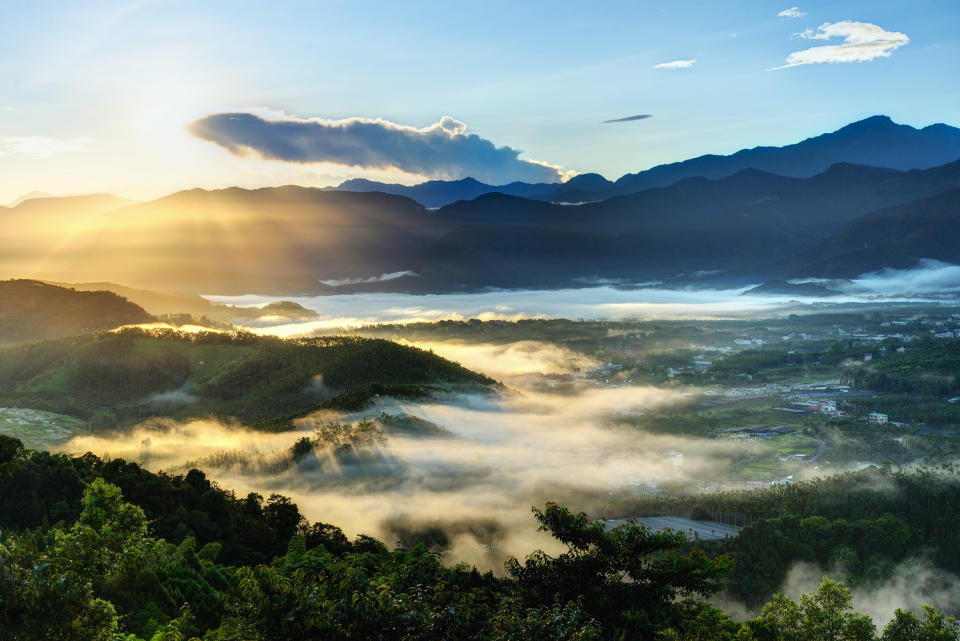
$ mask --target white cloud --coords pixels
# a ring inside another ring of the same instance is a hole
[[[880,57],[889,57],[894,50],[909,43],[909,37],[904,33],[888,31],[874,24],[848,21],[833,23],[825,23],[814,31],[809,29],[796,35],[802,38],[812,40],[828,40],[841,36],[844,40],[842,44],[816,46],[789,54],[784,65],[774,68],[779,69],[808,64],[870,61]]]
[[[863,274],[858,278],[853,280],[854,285],[847,289],[852,293],[861,293],[878,294],[886,296],[920,296],[933,294],[946,295],[960,293],[960,266],[931,259],[920,259],[913,267],[905,269],[885,268],[879,271]]]
[[[800,11],[798,7],[795,6],[788,9],[781,11],[777,14],[778,17],[795,18],[803,17],[807,13]]]
[[[357,117],[338,120],[319,118],[303,118],[261,111],[210,114],[191,124],[188,130],[195,136],[219,145],[235,155],[242,156],[252,153],[268,160],[302,164],[328,163],[371,170],[398,170],[415,175],[441,179],[457,179],[469,176],[484,182],[502,184],[518,180],[530,182],[557,182],[564,177],[559,167],[531,159],[519,159],[521,151],[507,146],[498,147],[490,141],[466,132],[466,124],[447,115],[425,128],[402,125],[385,120]]]
[[[692,67],[696,60],[692,59],[686,60],[676,60],[658,64],[653,66],[654,69],[670,69],[687,68]]]
[[[82,151],[95,140],[89,137],[80,137],[72,139],[64,139],[36,136],[24,136],[22,137],[8,137],[0,138],[0,156],[14,155],[40,157],[51,157],[65,153]]]

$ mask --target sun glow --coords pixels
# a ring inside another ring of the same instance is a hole
[[[180,151],[188,143],[192,149],[202,146],[186,131],[186,126],[195,119],[209,113],[211,104],[215,104],[215,97],[199,83],[171,82],[153,84],[143,88],[135,98],[131,100],[132,127],[139,135],[143,142],[154,147]]]

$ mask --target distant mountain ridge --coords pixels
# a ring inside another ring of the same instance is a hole
[[[694,176],[668,186],[573,206],[492,192],[431,211],[407,197],[380,193],[342,192],[292,186],[260,189],[191,190],[96,215],[98,225],[80,231],[64,246],[41,239],[54,247],[38,265],[44,272],[30,274],[50,280],[120,281],[141,288],[200,293],[254,293],[280,295],[392,291],[442,292],[491,287],[565,287],[598,279],[741,284],[791,276],[796,269],[834,255],[811,253],[860,217],[960,189],[960,161],[934,168],[906,171],[840,163],[811,178],[798,179],[749,168],[717,180]],[[25,273],[10,257],[19,249],[30,259],[45,247],[6,246],[0,235],[0,264],[7,273]],[[364,281],[333,286],[320,283],[323,279]],[[388,280],[375,277],[400,271],[413,273]]]
[[[589,194],[610,193],[621,187],[596,174],[584,174],[569,181],[558,201],[491,190],[475,180],[433,181],[415,187],[393,186],[441,200],[466,191],[481,195],[430,208],[408,196],[381,192],[369,181],[349,183],[369,191],[346,191],[292,186],[256,189],[186,190],[146,203],[113,208],[115,200],[37,199],[0,212],[0,274],[56,281],[113,281],[144,289],[194,293],[294,295],[380,291],[443,292],[502,287],[569,287],[591,282],[666,282],[670,284],[735,285],[819,275],[847,278],[886,266],[903,266],[923,257],[952,262],[958,212],[953,192],[960,190],[960,159],[940,165],[906,170],[838,161],[809,177],[789,176],[750,166],[720,177],[686,176],[669,184],[591,200]],[[712,165],[719,173],[760,154],[805,171],[833,155],[864,153],[868,140],[885,147],[873,156],[908,166],[953,153],[954,127],[934,126],[920,130],[893,124],[888,118],[873,118],[786,148],[760,148],[725,157],[703,157],[673,166],[676,171]],[[932,135],[936,141],[906,151],[902,145]],[[514,184],[504,191],[550,187]],[[792,159],[800,151],[806,165]]]
[[[590,202],[670,185],[686,178],[699,177],[719,179],[746,169],[755,169],[793,178],[808,178],[825,171],[837,162],[901,170],[930,168],[960,159],[960,128],[940,123],[918,129],[908,125],[894,123],[888,116],[877,115],[849,124],[837,130],[782,147],[764,146],[741,150],[729,155],[705,155],[679,162],[660,165],[637,173],[627,174],[612,182],[597,174],[582,174],[548,190],[541,184],[514,183],[502,186],[489,186],[469,178],[456,181],[431,181],[412,186],[394,185],[359,179],[344,182],[336,188],[343,191],[379,191],[407,196],[428,207],[438,207],[460,200],[471,200],[485,193],[494,192],[555,202]]]
[[[806,178],[813,176],[840,162],[901,170],[923,169],[945,164],[960,158],[960,129],[940,123],[918,129],[908,125],[894,123],[888,116],[877,115],[849,124],[833,132],[823,134],[783,147],[759,147],[741,150],[728,156],[706,155],[680,162],[662,165],[618,179],[612,192],[619,194],[672,183],[685,177],[696,176],[719,178],[746,168],[758,169],[789,177]]]
[[[960,161],[939,167],[905,172],[840,163],[809,179],[790,178],[749,169],[721,179],[689,178],[672,185],[576,206],[539,202],[491,193],[472,201],[454,203],[435,212],[435,218],[461,223],[402,266],[419,277],[400,279],[380,287],[433,289],[494,286],[498,287],[565,286],[582,279],[620,279],[626,282],[661,280],[676,282],[707,282],[697,274],[714,273],[713,280],[738,283],[784,277],[791,266],[799,268],[812,260],[804,257],[846,227],[883,208],[902,207],[911,212],[915,202],[960,188]],[[903,228],[888,227],[891,242]],[[882,267],[884,262],[863,262],[870,269]],[[957,238],[945,226],[947,241]],[[948,260],[946,252],[930,257]],[[946,210],[939,224],[952,215]],[[827,250],[819,258],[833,255]]]
[[[73,212],[80,210],[84,212],[99,212],[127,205],[133,204],[135,201],[104,193],[96,193],[71,196],[52,196],[46,195],[27,198],[6,209],[13,212],[27,212],[31,213],[46,212],[61,206],[69,206]]]
[[[434,180],[411,186],[384,183],[363,179],[354,179],[343,182],[336,189],[340,191],[371,192],[380,192],[408,197],[427,207],[435,208],[461,200],[472,200],[484,194],[494,192],[529,198],[535,198],[552,194],[559,185],[551,183],[541,183],[533,184],[518,182],[496,186],[489,185],[468,177],[463,179],[452,181]]]
[[[25,201],[37,198],[42,198],[55,197],[51,194],[35,190],[20,196],[13,201],[8,205],[9,209],[15,207]]]

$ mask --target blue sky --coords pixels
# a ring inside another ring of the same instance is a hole
[[[960,4],[955,0],[920,0],[913,2],[773,2],[769,0],[709,2],[482,2],[190,2],[147,0],[138,2],[0,2],[0,204],[34,189],[61,194],[108,190],[141,199],[188,187],[256,186],[293,183],[323,186],[356,176],[410,182],[428,174],[320,162],[294,163],[233,154],[222,146],[189,134],[186,125],[209,114],[263,110],[308,119],[378,118],[406,127],[425,128],[448,116],[466,125],[466,132],[568,172],[596,171],[610,177],[705,153],[725,153],[760,144],[787,144],[879,112],[916,127],[941,122],[960,125]],[[807,64],[776,70],[794,52],[843,42],[843,35],[810,39],[821,25],[848,21],[865,23],[909,39],[869,61]],[[602,120],[643,113],[653,118],[603,125]],[[696,60],[687,68],[653,68],[676,60]],[[795,5],[797,17],[778,16]]]

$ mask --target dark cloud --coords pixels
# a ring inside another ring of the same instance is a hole
[[[269,119],[250,113],[224,113],[211,115],[190,124],[190,132],[195,136],[215,143],[238,155],[254,153],[266,159],[298,163],[317,163],[326,162],[369,169],[396,169],[433,178],[456,179],[469,176],[486,183],[500,184],[518,180],[529,182],[558,182],[562,177],[557,167],[519,159],[520,151],[507,147],[499,147],[477,135],[465,134],[466,125],[448,116],[422,130],[381,120],[354,118],[337,121],[291,118]]]
[[[639,114],[635,115],[614,119],[606,120],[601,124],[624,122],[634,121],[646,119],[652,117],[652,114]]]

